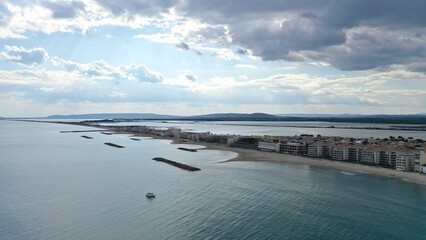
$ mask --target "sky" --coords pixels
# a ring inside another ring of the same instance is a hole
[[[340,114],[345,113],[368,114],[413,114],[426,112],[426,0],[165,0],[13,0],[2,0],[0,4],[0,116],[9,117],[47,116],[55,114],[110,113],[150,113],[184,115],[233,112],[240,113],[263,112],[273,114],[298,113]]]

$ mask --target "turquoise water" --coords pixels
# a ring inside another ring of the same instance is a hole
[[[303,165],[250,162],[217,163],[236,155],[231,152],[202,150],[195,153],[178,150],[166,140],[154,140],[144,138],[140,141],[133,141],[126,135],[105,135],[98,133],[58,133],[62,130],[79,130],[87,128],[68,125],[0,121],[0,239],[230,239],[423,239],[426,233],[423,226],[426,221],[426,187],[405,181],[358,173],[349,173]],[[150,159],[157,156],[164,157],[201,168],[200,172],[188,172]],[[127,147],[122,149],[105,146],[103,142],[112,142]],[[145,193],[151,191],[157,194],[156,199],[145,199]],[[95,139],[83,139],[80,135],[88,135]]]

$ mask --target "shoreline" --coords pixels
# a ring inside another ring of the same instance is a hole
[[[197,151],[210,150],[216,150],[233,152],[238,155],[234,157],[217,163],[237,162],[235,161],[246,162],[268,162],[294,164],[299,164],[345,171],[363,174],[370,174],[397,179],[405,181],[409,181],[417,184],[426,185],[426,174],[411,172],[403,172],[392,169],[383,168],[383,167],[358,164],[347,162],[334,161],[326,159],[316,158],[311,158],[303,156],[291,155],[273,152],[268,152],[249,149],[236,148],[220,144],[205,142],[197,142],[189,140],[183,141],[173,138],[146,134],[117,131],[114,130],[105,126],[91,126],[93,127],[102,129],[113,132],[116,134],[127,134],[136,137],[148,137],[154,139],[169,140],[171,144],[189,144],[205,146]]]
[[[276,163],[299,164],[345,171],[361,174],[371,174],[385,177],[389,177],[412,182],[419,184],[426,185],[426,174],[411,172],[403,172],[392,169],[383,168],[383,167],[358,164],[354,163],[328,160],[329,159],[312,158],[301,156],[291,155],[272,152],[266,152],[255,150],[234,148],[212,144],[208,144],[200,143],[201,145],[205,145],[207,149],[237,152],[238,156],[221,162],[219,163],[236,162],[271,162]],[[201,152],[204,149],[200,149]]]
[[[135,136],[146,137],[150,137],[154,139],[170,140],[172,144],[191,144],[203,146],[206,148],[197,149],[198,151],[209,150],[216,150],[233,152],[238,155],[234,157],[217,163],[238,162],[267,162],[291,164],[299,164],[332,169],[351,172],[357,174],[369,174],[393,178],[405,181],[409,181],[417,184],[426,185],[426,174],[411,172],[403,172],[392,169],[385,168],[377,166],[365,165],[347,162],[334,161],[326,159],[315,158],[311,158],[303,156],[291,155],[273,152],[268,152],[249,149],[235,148],[224,145],[206,142],[183,141],[179,141],[176,139],[157,136],[151,136],[143,134],[135,134]]]

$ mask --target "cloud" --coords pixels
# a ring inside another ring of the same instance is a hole
[[[5,45],[4,47],[4,51],[0,53],[0,56],[7,61],[13,62],[26,66],[34,66],[42,64],[46,61],[47,61],[49,57],[46,51],[42,48],[37,48],[27,49],[23,47]]]
[[[179,42],[181,43],[177,43],[175,46],[178,48],[185,50],[189,50],[190,48],[188,44],[184,42]]]
[[[422,0],[412,0],[409,4],[401,1],[389,1],[385,3],[381,1],[355,0],[342,1],[330,0],[305,0],[301,1],[293,0],[284,1],[274,0],[256,0],[244,2],[220,0],[216,1],[198,0],[188,0],[177,6],[177,11],[208,24],[215,25],[221,24],[228,26],[228,34],[233,43],[252,51],[253,55],[260,57],[264,60],[274,61],[278,60],[293,61],[301,61],[305,58],[326,62],[338,69],[346,71],[388,68],[394,64],[414,66],[426,61],[426,57],[422,53],[426,53],[425,39],[426,15],[422,13],[426,10],[426,2]],[[410,69],[422,70],[422,68],[410,67]]]
[[[120,66],[120,69],[123,69],[126,74],[128,79],[135,79],[142,82],[146,82],[155,83],[162,82],[165,78],[160,74],[148,69],[145,65],[130,64],[132,65],[128,65]]]
[[[166,13],[174,6],[180,1],[176,0],[161,0],[157,1],[147,0],[96,0],[100,5],[104,7],[110,11],[115,15],[132,14],[138,14],[148,16],[158,15],[162,13]]]
[[[412,70],[421,70],[421,68],[413,68],[413,66],[417,66],[426,59],[426,43],[425,39],[414,37],[409,31],[405,32],[389,30],[385,31],[380,29],[363,27],[347,31],[348,38],[345,45],[330,47],[319,53],[313,54],[313,58],[319,57],[319,59],[329,63],[340,70],[356,70],[381,69],[389,68],[393,65],[402,65],[407,67]]]
[[[240,58],[235,52],[230,49],[226,48],[221,48],[203,47],[199,47],[199,49],[206,52],[210,52],[212,56],[216,56],[217,57],[223,59],[227,61],[236,60],[240,60]]]
[[[328,63],[332,67],[346,71],[375,69],[380,70],[392,68],[396,65],[414,71],[424,71],[420,65],[426,61],[426,13],[426,0],[412,0],[407,3],[402,1],[356,0],[265,0],[236,1],[222,0],[160,0],[156,1],[144,0],[92,0],[88,1],[74,0],[60,1],[42,0],[40,1],[9,1],[0,3],[0,38],[24,38],[25,34],[41,32],[48,34],[59,32],[85,33],[89,30],[101,26],[123,26],[133,30],[148,25],[168,30],[170,34],[160,33],[149,35],[137,35],[136,37],[157,42],[172,44],[188,49],[182,43],[194,50],[212,52],[204,48],[229,49],[239,48],[233,54],[222,52],[215,55],[227,60],[237,59],[238,55],[246,55],[255,56],[267,61],[315,61]]]
[[[258,67],[254,65],[244,64],[236,64],[235,67],[238,68],[253,69],[258,69]]]
[[[139,34],[134,36],[135,38],[147,40],[157,43],[162,43],[177,44],[181,43],[176,37],[174,34],[169,34],[158,33],[154,34]]]
[[[238,48],[238,49],[234,51],[235,53],[241,55],[245,55],[249,54],[249,51],[245,49]]]
[[[8,23],[11,16],[12,15],[10,11],[3,2],[0,2],[0,26],[6,25]]]
[[[23,0],[23,1],[6,1],[6,4],[0,3],[0,25],[3,20],[4,27],[0,28],[0,38],[26,38],[28,33],[32,33],[31,37],[40,32],[48,35],[54,33],[61,32],[76,33],[83,34],[90,30],[103,26],[120,26],[133,29],[140,28],[150,23],[148,17],[139,15],[125,16],[115,16],[94,0],[83,1],[79,0],[57,1],[48,0],[32,1]]]
[[[41,3],[52,12],[52,17],[60,19],[65,18],[74,18],[77,16],[78,12],[84,12],[85,8],[85,4],[83,2],[77,1],[46,1]]]
[[[197,23],[192,22],[191,24],[194,25],[193,29],[177,29],[177,31],[185,31],[181,33],[188,43],[189,42],[196,44],[226,44],[233,42],[229,34],[229,30],[227,26],[221,25],[209,25]]]
[[[190,81],[194,82],[198,80],[198,77],[192,74],[186,74],[184,75],[185,79],[186,79]]]
[[[283,21],[281,26],[268,21],[260,23],[254,26],[249,23],[238,25],[232,35],[234,42],[247,47],[253,51],[253,54],[261,57],[265,60],[292,60],[292,52],[296,52],[304,50],[312,50],[319,49],[324,47],[343,44],[347,38],[343,30],[330,28],[326,26],[314,19],[296,18],[291,20]]]
[[[76,72],[92,79],[99,80],[136,80],[141,82],[145,82],[156,83],[163,81],[164,77],[160,74],[148,69],[145,65],[132,64],[128,65],[123,65],[116,67],[109,65],[106,61],[102,60],[91,62],[86,64],[82,64],[67,60],[62,59],[57,57],[52,58],[52,63],[57,66],[63,66],[67,71],[72,72]]]

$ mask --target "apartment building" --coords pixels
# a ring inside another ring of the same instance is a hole
[[[296,142],[289,142],[285,143],[282,143],[280,148],[280,152],[283,153],[295,155],[307,155],[308,151],[308,147],[307,147],[306,143]]]
[[[414,162],[415,154],[411,153],[403,153],[399,152],[396,156],[396,170],[401,171],[413,171],[414,167]]]
[[[280,148],[281,144],[278,142],[271,142],[259,141],[258,144],[258,149],[264,151],[276,152],[280,152]]]
[[[378,151],[374,149],[364,148],[358,150],[359,154],[359,162],[363,164],[375,165],[379,164],[379,151]]]
[[[345,146],[333,146],[331,149],[331,159],[337,161],[347,161],[348,159],[348,148]]]

